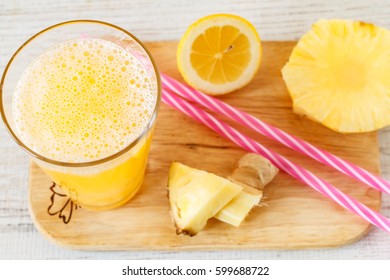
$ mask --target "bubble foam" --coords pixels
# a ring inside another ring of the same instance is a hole
[[[153,113],[157,97],[152,88],[151,80],[142,64],[130,53],[112,42],[100,39],[85,38],[64,42],[49,49],[33,61],[21,76],[17,84],[13,101],[13,115],[21,140],[34,151],[46,157],[63,162],[84,162],[101,159],[116,153],[126,147],[139,136],[147,125]]]

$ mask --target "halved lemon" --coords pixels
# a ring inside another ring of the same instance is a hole
[[[238,89],[246,85],[253,79],[259,68],[261,60],[261,43],[260,38],[255,28],[250,22],[243,18],[235,15],[227,14],[213,14],[200,19],[191,25],[189,27],[181,39],[177,51],[177,61],[179,70],[186,82],[193,87],[209,94],[216,95],[225,94]]]

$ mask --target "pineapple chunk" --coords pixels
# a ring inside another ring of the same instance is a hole
[[[310,31],[302,37],[294,49],[287,63],[282,70],[282,75],[292,99],[294,112],[303,115],[332,129],[339,132],[365,132],[379,129],[390,124],[390,31],[372,24],[357,21],[332,19],[334,20],[321,20],[315,23]]]
[[[259,204],[262,197],[262,189],[278,174],[278,169],[268,160],[257,154],[251,153],[247,153],[238,160],[237,168],[233,171],[232,175],[228,177],[229,180],[242,186],[243,190],[219,212],[215,217],[219,220],[232,225],[238,227],[247,216],[253,207]]]
[[[239,227],[242,222],[247,216],[252,208],[257,205],[258,205],[262,197],[262,191],[243,185],[242,184],[243,190],[235,197],[220,211],[213,217],[223,222],[230,224],[234,226]]]
[[[168,185],[168,194],[172,218],[175,224],[177,234],[183,233],[193,236],[203,229],[209,219],[215,215],[244,188],[239,185],[234,183],[226,179],[204,171],[191,168],[180,163],[173,162],[170,169]]]

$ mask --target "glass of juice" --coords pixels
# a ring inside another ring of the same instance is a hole
[[[105,22],[86,20],[79,20],[61,23],[50,27],[33,36],[19,48],[9,61],[3,74],[0,86],[2,118],[12,137],[71,199],[80,206],[93,210],[106,210],[118,207],[126,203],[136,194],[143,182],[153,131],[161,96],[160,80],[157,68],[149,52],[138,39],[124,29]]]

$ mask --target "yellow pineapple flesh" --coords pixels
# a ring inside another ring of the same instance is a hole
[[[262,197],[262,191],[243,185],[242,184],[243,190],[236,196],[221,210],[213,217],[223,222],[230,224],[234,226],[239,227],[242,222],[248,215],[250,211],[254,206],[258,205]]]
[[[173,162],[170,169],[168,185],[168,194],[172,218],[175,224],[178,234],[182,233],[193,236],[203,229],[209,219],[215,215],[242,190],[242,187],[226,179],[204,171],[192,168],[177,162]]]
[[[282,70],[282,74],[289,92],[292,98],[294,111],[299,114],[304,115],[336,131],[348,133],[353,132],[365,132],[379,129],[390,124],[390,31],[374,25],[357,21],[332,19],[334,20],[320,20],[314,24],[311,30],[301,38],[291,54],[288,62]]]

